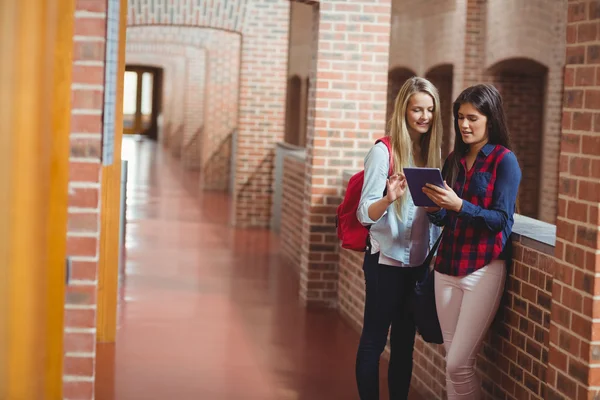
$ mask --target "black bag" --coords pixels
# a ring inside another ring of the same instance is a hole
[[[434,284],[434,271],[429,267],[435,253],[440,243],[442,235],[440,235],[423,264],[419,267],[422,271],[416,282],[413,294],[413,310],[415,322],[418,331],[424,341],[430,343],[439,344],[443,344],[443,338],[439,322],[436,306]]]

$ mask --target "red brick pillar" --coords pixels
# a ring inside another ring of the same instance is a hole
[[[252,0],[245,3],[244,15],[236,19],[244,21],[242,30],[241,63],[238,131],[235,146],[235,177],[233,192],[233,224],[240,227],[264,227],[269,225],[271,206],[275,144],[284,139],[286,89],[287,80],[288,44],[290,0]],[[236,2],[241,6],[245,2]]]
[[[186,85],[188,89],[185,94],[186,103],[185,112],[185,135],[182,153],[182,158],[183,164],[186,168],[195,169],[199,169],[201,165],[200,145],[201,135],[201,128],[204,121],[204,108],[206,65],[206,51],[193,48],[188,48],[186,52],[188,57],[188,61]]]
[[[485,57],[486,11],[486,0],[467,0],[466,18],[464,71],[463,86],[459,92],[465,88],[482,82]]]
[[[72,262],[71,279],[70,285],[66,288],[64,332],[64,371],[63,398],[93,399],[94,386],[98,262],[99,254],[102,147],[105,72],[108,0],[92,2],[77,1],[75,14],[71,120],[70,153],[67,253]]]
[[[451,101],[452,103],[464,89],[470,86],[483,82],[484,78],[485,52],[486,32],[487,0],[466,0],[463,5],[465,14],[464,25],[464,38],[462,42],[455,45],[456,49],[462,56],[457,60],[453,66],[452,90]],[[453,118],[451,114],[443,116],[448,119],[448,125],[452,128],[444,133],[445,138],[443,154],[449,153],[454,148],[454,135]],[[438,86],[441,95],[442,87]],[[440,82],[435,82],[437,87]]]
[[[215,190],[226,191],[229,185],[230,167],[230,159],[232,152],[233,131],[237,128],[238,115],[239,84],[240,62],[240,36],[232,33],[216,31],[212,34],[208,56],[207,81],[205,111],[205,122],[202,143],[202,188],[206,190]]]
[[[598,277],[600,272],[599,210],[600,200],[600,70],[600,42],[596,28],[600,19],[600,3],[596,1],[569,2],[567,28],[569,40],[566,51],[567,60],[564,83],[563,127],[560,160],[556,254],[557,263],[553,287],[553,300],[551,314],[548,380],[549,392],[546,399],[597,399],[600,392],[600,315],[600,281]],[[575,98],[580,101],[567,100]],[[586,34],[593,31],[593,35]]]
[[[357,170],[362,169],[364,156],[376,138],[384,136],[385,126],[389,48],[391,21],[391,0],[357,0],[350,3],[342,3],[330,0],[321,0],[319,6],[314,6],[315,19],[314,28],[315,52],[310,79],[307,143],[306,174],[302,239],[300,294],[305,302],[327,305],[335,305],[337,289],[338,241],[335,230],[334,221],[336,208],[340,201],[340,190],[342,182],[342,171],[350,169]]]

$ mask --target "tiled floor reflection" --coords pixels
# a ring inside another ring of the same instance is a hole
[[[117,344],[99,346],[97,400],[234,400],[318,400],[357,399],[354,378],[354,358],[359,335],[343,322],[335,311],[307,311],[297,302],[297,279],[292,269],[284,265],[279,258],[277,237],[265,229],[241,230],[228,227],[229,199],[225,194],[198,191],[198,174],[183,171],[174,160],[154,143],[126,138],[122,154],[129,162],[127,246],[127,265],[120,292]]]

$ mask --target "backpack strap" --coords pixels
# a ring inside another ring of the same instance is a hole
[[[381,142],[385,144],[388,150],[389,158],[389,166],[388,177],[392,175],[393,175],[394,171],[393,166],[393,161],[391,145],[391,137],[389,136],[385,136],[381,138],[377,140],[376,140],[375,144]]]

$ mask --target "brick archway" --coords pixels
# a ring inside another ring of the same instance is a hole
[[[240,34],[241,40],[241,54],[239,110],[235,167],[235,182],[233,190],[233,223],[239,226],[268,226],[271,200],[271,174],[275,142],[283,140],[285,120],[285,104],[289,19],[289,0],[218,0],[196,4],[179,0],[172,1],[158,0],[148,3],[137,0],[130,0],[128,26],[170,26],[208,28]]]
[[[547,70],[544,96],[541,105],[545,111],[541,124],[542,128],[541,147],[537,147],[541,158],[540,172],[542,173],[537,218],[553,224],[556,220],[557,206],[559,157],[560,143],[562,89],[563,83],[563,71],[565,63],[566,30],[567,18],[567,0],[548,2],[535,1],[525,2],[518,0],[488,0],[485,14],[486,35],[483,41],[482,59],[483,71],[496,69],[506,64],[507,60],[518,60],[527,59],[542,66]],[[490,81],[491,77],[488,73],[484,73],[484,79]]]
[[[165,76],[163,85],[165,89],[163,96],[165,106],[162,113],[163,128],[159,139],[164,146],[169,148],[172,154],[182,158],[182,162],[189,168],[199,168],[201,160],[200,153],[201,149],[198,134],[204,124],[205,82],[205,76],[207,52],[204,48],[180,44],[180,42],[161,42],[155,41],[150,34],[146,41],[137,38],[128,42],[127,47],[126,59],[129,64],[134,60],[147,61],[163,65]],[[141,60],[139,55],[146,55]]]
[[[546,96],[546,85],[548,70],[545,66],[533,60],[524,58],[516,58],[501,61],[490,68],[486,73],[502,95],[507,118],[508,127],[511,134],[513,149],[520,163],[523,175],[519,195],[520,208],[519,213],[533,218],[539,218],[539,208],[541,180],[541,155],[543,143],[544,100]]]

